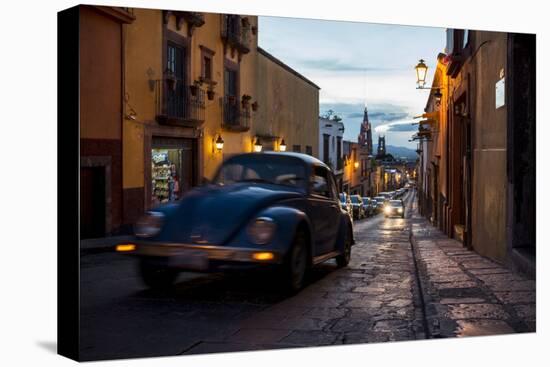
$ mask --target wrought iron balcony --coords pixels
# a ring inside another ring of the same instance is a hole
[[[167,78],[162,80],[156,80],[155,85],[156,119],[161,124],[175,125],[191,127],[195,127],[201,125],[205,119],[205,91],[197,87],[186,85],[184,80]]]
[[[230,96],[226,96],[221,98],[222,106],[222,127],[226,130],[231,131],[242,132],[250,130],[250,117],[251,119],[250,107],[247,108],[242,106],[241,101],[236,97]]]
[[[226,44],[236,49],[240,53],[245,54],[249,52],[251,47],[250,42],[251,27],[247,18],[244,18],[238,15],[222,15],[221,20],[221,36],[225,44]]]

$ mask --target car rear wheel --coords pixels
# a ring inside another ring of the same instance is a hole
[[[304,285],[307,272],[309,266],[308,261],[308,253],[306,245],[306,236],[303,231],[299,231],[296,235],[284,269],[288,290],[293,293],[299,291]]]
[[[139,266],[140,274],[144,283],[151,289],[160,290],[165,290],[170,289],[173,285],[176,279],[178,274],[176,271],[162,267],[150,264],[145,261],[141,261]]]
[[[336,257],[336,262],[338,267],[345,267],[349,264],[351,257],[351,248],[352,244],[350,231],[351,230],[347,229],[344,236],[343,253],[340,255]]]

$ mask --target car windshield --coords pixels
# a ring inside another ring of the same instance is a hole
[[[360,197],[358,196],[351,196],[351,202],[355,204],[357,204],[361,202]]]
[[[299,188],[305,190],[306,184],[306,172],[304,164],[298,159],[289,157],[258,154],[256,155],[249,155],[232,158],[224,163],[219,170],[213,182],[220,185],[228,185],[240,182],[264,183],[275,184]]]
[[[384,197],[379,196],[374,198],[377,202],[382,202],[384,201]]]
[[[402,202],[399,200],[391,200],[389,203],[390,206],[395,207],[400,207],[402,206]]]

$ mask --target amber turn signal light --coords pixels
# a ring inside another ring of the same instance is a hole
[[[254,260],[265,261],[273,260],[274,258],[274,254],[270,252],[256,252],[254,253],[253,253],[252,257]]]
[[[135,250],[136,248],[137,247],[133,244],[119,244],[117,245],[116,246],[116,251],[119,252],[130,252]]]

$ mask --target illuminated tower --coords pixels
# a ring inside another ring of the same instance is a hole
[[[360,146],[367,147],[368,154],[372,156],[372,151],[373,147],[372,142],[372,127],[369,121],[367,107],[365,107],[364,112],[364,116],[363,121],[360,128],[360,132],[358,138],[358,142]]]

